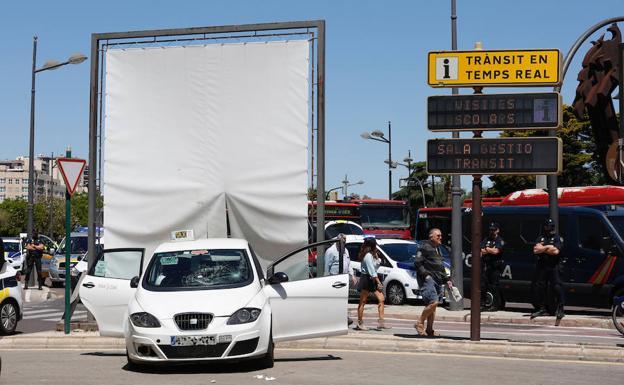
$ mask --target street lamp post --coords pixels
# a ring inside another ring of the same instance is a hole
[[[407,183],[408,192],[409,194],[410,181],[414,180],[418,183],[421,190],[421,194],[423,202],[423,207],[427,208],[426,202],[424,188],[422,181],[418,178],[412,178],[411,176],[412,168],[411,163],[413,160],[409,155],[403,160],[407,163],[391,162],[388,160],[385,161],[390,167],[395,168],[400,165],[408,169],[408,177],[405,179]],[[416,167],[415,170],[421,171],[423,167]]]
[[[375,130],[371,133],[367,132],[362,133],[361,138],[373,140],[389,144],[388,145],[388,159],[389,163],[388,172],[388,199],[392,199],[392,167],[391,138],[391,121],[388,121],[388,138],[385,137],[383,132],[379,130]]]
[[[354,183],[350,183],[347,177],[347,175],[345,175],[345,179],[341,182],[343,186],[340,186],[330,189],[326,192],[326,200],[330,199],[329,198],[329,193],[337,190],[342,189],[344,198],[346,198],[348,193],[348,187],[354,186],[357,185],[361,185],[365,183],[363,180]]]
[[[35,85],[36,73],[48,70],[53,70],[68,64],[78,64],[83,62],[88,58],[84,55],[80,54],[75,54],[69,57],[67,61],[61,62],[51,60],[46,62],[41,68],[36,69],[37,36],[33,36],[33,54],[32,67],[31,90],[30,132],[29,147],[29,160],[28,183],[28,197],[27,212],[28,210],[27,228],[28,238],[32,237],[33,227],[34,187],[34,148],[35,126]]]

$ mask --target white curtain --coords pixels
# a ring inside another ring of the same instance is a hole
[[[107,247],[146,247],[148,257],[158,244],[168,240],[171,230],[193,229],[197,238],[205,236],[213,238],[226,236],[226,204],[232,237],[246,238],[265,263],[307,242],[307,162],[309,99],[309,41],[272,42],[108,50],[106,54],[104,174],[104,221]]]

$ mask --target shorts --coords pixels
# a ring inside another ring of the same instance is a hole
[[[435,282],[433,278],[430,277],[424,280],[423,285],[421,289],[421,293],[422,299],[425,305],[428,305],[435,302],[440,302],[440,296],[442,292],[442,287]]]
[[[360,278],[358,282],[358,290],[366,290],[370,292],[376,291],[377,287],[375,280],[374,280],[370,275],[362,273]]]

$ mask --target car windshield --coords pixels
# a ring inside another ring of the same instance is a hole
[[[388,207],[362,206],[360,209],[361,221],[364,228],[372,227],[385,228],[405,228],[409,227],[409,214],[407,208],[402,206]]]
[[[335,237],[341,233],[347,235],[364,235],[363,230],[359,227],[355,225],[348,223],[337,223],[331,225],[326,228],[325,233],[325,238],[330,239]]]
[[[206,289],[242,286],[251,282],[253,278],[251,266],[246,251],[242,249],[200,249],[158,253],[154,254],[146,273],[144,288],[151,290],[173,290]]]
[[[72,237],[70,243],[70,254],[83,254],[87,252],[88,246],[88,237],[84,236],[78,237]],[[65,240],[63,240],[60,245],[59,250],[56,254],[65,254]]]
[[[399,262],[414,263],[416,254],[418,249],[417,245],[414,243],[393,243],[389,244],[380,245],[381,249],[394,261]]]
[[[19,252],[20,250],[19,246],[19,242],[13,242],[3,241],[5,253],[6,252]]]

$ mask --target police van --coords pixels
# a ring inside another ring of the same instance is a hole
[[[564,285],[566,305],[594,307],[610,307],[614,296],[624,296],[624,206],[610,203],[604,192],[613,193],[613,186],[600,188],[585,188],[581,196],[594,195],[583,202],[586,206],[565,206],[572,202],[578,204],[579,200],[562,199],[560,192],[559,232],[564,244],[561,251],[560,272]],[[532,302],[532,284],[536,259],[532,250],[544,222],[549,216],[549,207],[543,204],[547,197],[544,193],[528,197],[535,206],[512,205],[507,198],[492,205],[483,205],[483,237],[487,234],[486,225],[492,221],[499,222],[505,245],[503,252],[504,268],[500,278],[506,302]],[[451,208],[420,209],[417,216],[417,236],[421,239],[426,238],[426,232],[433,227],[440,228],[446,240],[451,240]],[[471,260],[470,217],[472,213],[470,207],[463,207],[462,212],[462,249],[464,257],[464,287],[467,294],[470,289]],[[549,293],[549,310],[554,310],[554,297]],[[515,193],[509,196],[519,202],[519,194]],[[624,189],[617,187],[615,192],[624,194]]]

